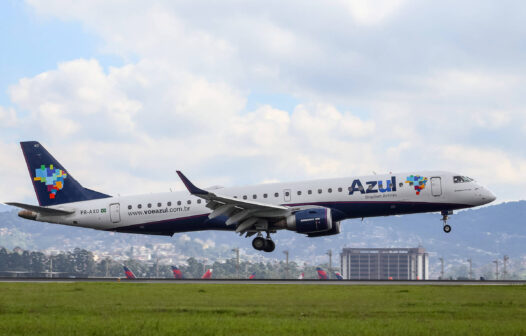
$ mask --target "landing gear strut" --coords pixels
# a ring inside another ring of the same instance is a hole
[[[253,239],[252,245],[254,249],[267,252],[271,252],[275,250],[275,244],[271,238],[269,233],[267,233],[267,238],[263,238],[260,232],[257,237]]]
[[[444,232],[446,233],[450,233],[451,231],[451,226],[447,224],[448,216],[454,213],[451,211],[443,211],[441,212],[442,216],[442,220],[444,224],[443,227]]]

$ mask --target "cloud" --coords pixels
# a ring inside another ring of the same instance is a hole
[[[5,108],[1,106],[0,107],[0,127],[4,128],[11,127],[15,127],[17,123],[17,118],[16,111],[12,108]]]
[[[513,167],[521,167],[525,158],[521,145],[526,136],[524,50],[521,42],[526,32],[520,14],[523,5],[505,6],[481,6],[477,3],[386,1],[360,2],[352,0],[305,4],[298,1],[266,4],[229,2],[218,4],[208,2],[134,1],[128,2],[92,1],[80,4],[63,0],[27,1],[39,17],[80,22],[87,31],[101,38],[100,52],[115,55],[123,60],[123,66],[103,68],[96,58],[63,61],[56,68],[22,79],[8,90],[14,107],[0,109],[0,121],[5,121],[3,131],[12,135],[0,140],[11,145],[14,136],[38,138],[68,161],[78,178],[107,192],[132,193],[164,190],[175,182],[174,168],[189,170],[204,185],[257,183],[261,181],[346,176],[376,172],[433,169],[464,171],[505,192],[509,198],[524,197],[507,176],[514,176]],[[251,101],[258,93],[282,95],[299,102],[287,110],[274,101]],[[500,165],[490,165],[477,158],[485,152]],[[96,179],[101,176],[117,176],[112,179]]]
[[[20,153],[20,147],[17,143],[9,144],[0,143],[0,158],[2,158],[2,163],[0,166],[0,188],[2,191],[2,197],[0,198],[0,202],[19,201],[34,198],[34,194],[25,162]]]
[[[364,25],[372,25],[380,23],[396,13],[407,1],[399,0],[375,0],[371,1],[349,0],[341,0],[342,4],[348,8],[350,14],[357,24]]]
[[[361,152],[349,141],[363,140],[374,132],[374,122],[361,119],[350,112],[342,112],[329,104],[301,104],[291,113],[265,105],[253,111],[245,112],[246,97],[225,83],[210,81],[184,72],[170,71],[150,62],[142,62],[104,71],[97,61],[81,59],[62,63],[57,68],[23,80],[10,88],[11,99],[19,109],[27,112],[25,118],[20,119],[20,135],[40,135],[44,145],[59,158],[67,158],[63,163],[71,173],[88,186],[111,194],[120,193],[128,194],[149,191],[165,191],[173,182],[173,170],[186,167],[198,171],[207,162],[221,162],[216,167],[238,165],[243,172],[238,178],[256,182],[283,174],[298,177],[316,176],[343,172],[346,166],[359,166],[345,160],[340,161],[334,158],[340,152],[357,155]],[[207,171],[203,186],[227,182],[233,178],[232,169]],[[363,155],[359,165],[367,166],[366,159],[373,156]],[[110,179],[100,179],[96,176],[114,176]],[[153,74],[154,80],[149,79],[148,74]]]

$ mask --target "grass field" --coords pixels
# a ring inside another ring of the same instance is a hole
[[[304,285],[150,284],[118,283],[0,283],[0,335],[129,335],[277,335],[281,334],[302,335],[347,335],[356,334],[379,335],[467,334],[482,335],[526,335],[526,286],[338,286]]]

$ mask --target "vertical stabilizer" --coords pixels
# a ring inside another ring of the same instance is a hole
[[[130,279],[136,279],[136,277],[134,273],[126,266],[123,266],[124,271],[127,278]]]
[[[20,143],[39,204],[42,206],[50,206],[67,203],[111,197],[108,195],[85,188],[78,182],[73,177],[39,142],[33,141],[29,141]]]

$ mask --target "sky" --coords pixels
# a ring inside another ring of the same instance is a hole
[[[406,0],[262,1],[133,1],[9,0],[0,2],[0,179],[1,201],[36,202],[18,142],[38,139],[84,186],[113,195],[136,194],[182,189],[174,170],[181,170],[199,186],[223,185],[228,186],[272,182],[426,170],[448,170],[472,177],[495,192],[499,202],[525,199],[526,179],[526,24],[526,3],[511,1],[410,1]]]

